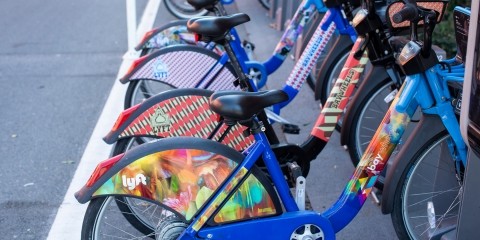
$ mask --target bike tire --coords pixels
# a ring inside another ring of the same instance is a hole
[[[139,231],[138,226],[133,226],[128,220],[130,219],[121,217],[122,214],[125,217],[128,213],[121,212],[121,209],[118,204],[125,205],[125,203],[121,203],[122,199],[132,199],[128,201],[131,203],[137,201],[139,206],[144,203],[148,203],[149,208],[154,203],[141,200],[131,197],[123,197],[121,198],[109,196],[98,197],[91,200],[87,208],[82,226],[81,239],[89,240],[110,239],[116,236],[120,238],[119,234],[126,233],[131,238],[139,239],[150,238],[155,239],[155,229],[144,230],[145,232]],[[153,225],[160,224],[161,220],[155,212],[148,212],[154,214],[157,219],[152,217]],[[112,221],[108,224],[100,225],[102,221]],[[169,214],[170,215],[164,214],[165,218],[173,215]]]
[[[451,137],[445,129],[423,144],[413,144],[409,150],[415,153],[402,173],[399,183],[396,187],[393,209],[391,217],[396,233],[400,239],[430,239],[428,235],[430,226],[428,219],[427,209],[430,201],[435,210],[433,214],[435,218],[431,220],[435,227],[432,234],[437,233],[442,230],[456,227],[462,186],[463,174],[462,170],[458,173],[448,148],[447,140]],[[420,213],[419,217],[414,215]],[[434,171],[436,167],[439,171]],[[441,227],[440,231],[437,227]]]
[[[155,94],[174,89],[176,88],[165,83],[156,81],[148,80],[135,80],[129,82],[126,93],[125,98],[124,104],[124,108],[127,109],[135,105],[141,103],[145,99],[149,98]]]
[[[125,197],[121,196],[116,196],[118,197],[114,197],[116,201],[118,208],[127,221],[137,230],[142,233],[146,235],[151,235],[154,230],[146,224],[146,222],[132,207],[132,201]],[[128,138],[126,139],[121,139],[117,141],[112,152],[112,156],[115,156],[119,154],[124,153],[129,149],[137,145],[144,143],[146,141],[139,138]],[[155,208],[154,211],[155,212],[158,206],[152,206]]]
[[[174,16],[179,19],[189,19],[194,17],[198,17],[208,15],[209,11],[205,9],[196,10],[194,7],[189,4],[184,0],[165,0],[164,3],[168,11]]]

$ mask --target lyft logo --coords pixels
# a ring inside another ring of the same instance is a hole
[[[122,175],[122,180],[123,186],[128,188],[129,190],[133,190],[136,186],[140,185],[140,183],[144,185],[147,185],[146,181],[146,177],[142,174],[138,174],[133,178],[129,178],[124,175]]]

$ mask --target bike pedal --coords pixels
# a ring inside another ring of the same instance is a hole
[[[297,125],[291,124],[283,124],[283,132],[289,134],[298,134],[300,133],[300,129]]]

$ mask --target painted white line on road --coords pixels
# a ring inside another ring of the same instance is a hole
[[[115,81],[109,96],[105,104],[101,114],[88,143],[62,203],[60,206],[47,238],[52,240],[75,239],[80,239],[83,219],[87,205],[88,204],[80,205],[74,197],[74,193],[80,189],[85,184],[93,170],[99,162],[108,158],[110,154],[112,146],[103,142],[102,137],[109,131],[117,117],[123,109],[123,102],[126,90],[126,85],[121,84],[119,81]],[[138,32],[137,36],[141,36],[147,30],[151,29],[160,6],[161,0],[149,0],[138,28]],[[116,79],[122,76],[131,64],[135,56],[130,52],[130,57],[125,57],[121,65]]]

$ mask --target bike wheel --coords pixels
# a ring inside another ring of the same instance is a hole
[[[136,80],[134,81],[130,81],[126,92],[124,105],[125,109],[129,108],[135,105],[140,103],[156,94],[166,91],[171,90],[176,88],[174,87],[162,82],[149,80]]]
[[[394,199],[393,211],[391,217],[398,236],[401,239],[440,239],[441,234],[449,231],[455,229],[457,221],[463,178],[463,172],[457,168],[448,148],[448,140],[450,137],[446,131],[444,131],[422,145],[412,149],[415,153],[403,173],[398,184]]]
[[[208,14],[208,11],[204,9],[198,10],[197,10],[192,6],[185,0],[165,0],[164,2],[167,9],[171,14],[180,19],[189,19],[195,17],[204,16]]]
[[[143,201],[138,199],[118,196],[119,197],[114,197],[119,210],[128,222],[137,230],[142,233],[146,235],[151,235],[154,230],[151,220],[148,219],[152,217],[148,214],[157,213],[161,213],[163,209],[159,206],[151,202]],[[139,145],[152,140],[154,140],[150,138],[129,138],[117,141],[111,155],[114,156],[123,153],[132,148]],[[143,212],[144,209],[150,209],[149,211]],[[142,208],[136,207],[141,204]]]
[[[271,5],[270,2],[270,0],[259,0],[260,4],[266,9],[269,10]]]
[[[160,206],[153,203],[134,198],[126,197],[119,198],[111,197],[99,197],[91,200],[86,211],[82,228],[81,239],[145,239],[150,238],[155,239],[155,232],[161,231],[156,226],[165,225],[164,222],[175,216],[172,212]],[[138,222],[142,222],[144,228],[140,230],[137,226],[132,225],[128,218],[122,217],[128,214],[132,218],[136,218]],[[133,212],[140,213],[144,213],[141,215],[132,214],[129,212],[123,212],[122,209],[126,206],[130,209],[137,209]],[[157,207],[152,208],[152,204]]]

